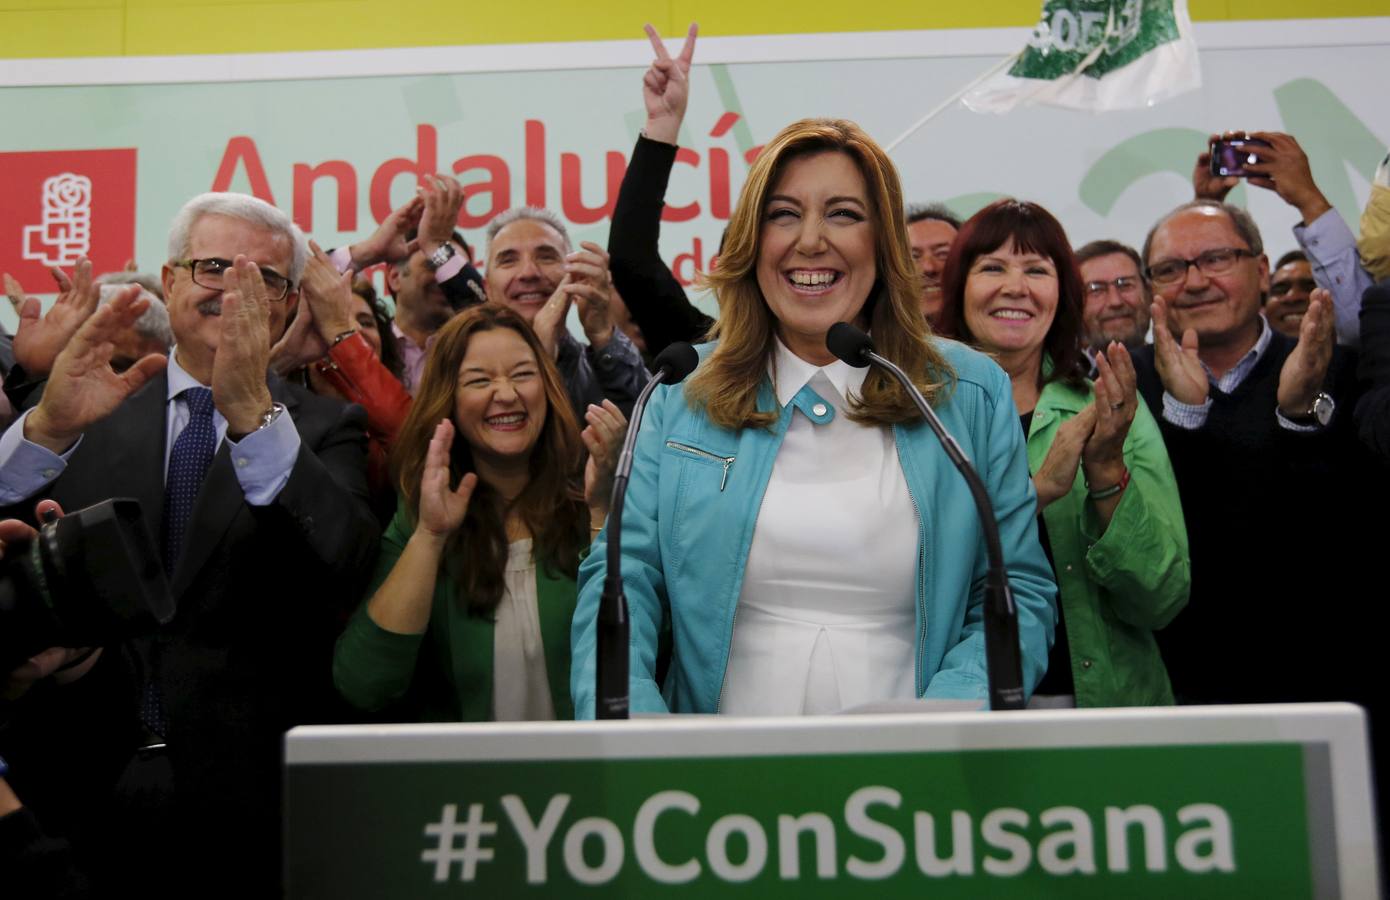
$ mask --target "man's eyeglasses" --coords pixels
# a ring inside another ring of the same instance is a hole
[[[213,290],[224,290],[224,273],[233,266],[233,262],[225,259],[214,258],[188,259],[171,261],[170,265],[188,268],[195,284]],[[291,283],[287,277],[265,267],[259,268],[266,289],[267,299],[274,301],[284,301],[291,287]]]
[[[1109,281],[1101,280],[1087,282],[1084,287],[1085,296],[1089,299],[1098,299],[1106,295],[1112,287],[1121,297],[1130,297],[1136,295],[1140,290],[1142,282],[1137,276],[1122,276]]]
[[[1169,285],[1179,283],[1185,279],[1189,268],[1195,265],[1203,275],[1212,276],[1224,274],[1232,270],[1242,257],[1255,257],[1254,252],[1241,248],[1220,248],[1204,252],[1194,259],[1166,259],[1152,265],[1147,269],[1148,277],[1156,284]]]

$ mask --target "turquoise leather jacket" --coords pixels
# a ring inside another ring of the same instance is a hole
[[[745,566],[763,495],[794,407],[822,422],[835,414],[833,405],[819,418],[812,409],[822,399],[808,385],[784,408],[772,429],[724,430],[688,404],[681,385],[657,387],[642,421],[623,517],[623,580],[631,619],[630,700],[632,712],[718,713]],[[988,695],[982,613],[986,556],[981,527],[969,491],[925,422],[893,427],[898,456],[919,518],[916,685],[919,697],[986,700]],[[1018,612],[1025,687],[1030,693],[1046,667],[1055,621],[1056,584],[1036,534],[1036,500],[1008,378],[992,360],[956,342],[937,342],[957,378],[935,410],[981,473],[994,504]],[[606,528],[579,570],[580,593],[573,626],[571,685],[577,719],[595,716],[596,617],[606,568]],[[656,682],[658,636],[666,624],[672,629],[673,651],[663,691]],[[778,409],[770,378],[760,391],[759,409]]]

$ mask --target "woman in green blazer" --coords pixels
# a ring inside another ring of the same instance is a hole
[[[613,403],[588,408],[588,427],[580,433],[553,359],[521,316],[504,307],[484,305],[457,315],[435,338],[414,402],[393,450],[392,465],[400,495],[399,509],[384,536],[376,574],[366,600],[352,617],[335,650],[334,679],[340,694],[356,707],[402,721],[461,721],[571,718],[569,638],[579,557],[604,521],[617,449],[627,422]],[[590,452],[578,489],[584,447]]]
[[[1035,705],[1091,707],[1172,704],[1173,694],[1153,633],[1168,623],[1187,602],[1190,584],[1187,537],[1174,475],[1156,422],[1137,396],[1134,370],[1126,349],[1118,343],[1094,350],[1096,381],[1085,378],[1090,365],[1080,345],[1082,282],[1062,225],[1037,204],[1007,199],[988,205],[963,226],[952,246],[944,278],[947,309],[955,334],[991,354],[1010,376],[1039,502],[1040,534],[1058,580],[1060,617],[1047,673],[1035,692]]]

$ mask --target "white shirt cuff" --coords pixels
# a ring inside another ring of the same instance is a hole
[[[1162,394],[1163,418],[1170,423],[1186,430],[1195,430],[1200,428],[1205,424],[1212,402],[1209,395],[1202,405],[1193,405],[1180,402],[1166,391]]]

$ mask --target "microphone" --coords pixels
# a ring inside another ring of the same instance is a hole
[[[616,468],[607,525],[606,570],[597,619],[596,719],[629,719],[629,667],[630,623],[621,570],[621,532],[623,505],[633,463],[633,451],[646,405],[651,394],[658,385],[679,383],[695,369],[699,361],[697,352],[688,342],[676,342],[667,346],[654,360],[652,377],[636,399]]]
[[[850,324],[841,322],[831,326],[825,343],[830,352],[849,365],[859,368],[875,365],[885,370],[897,380],[913,399],[948,456],[966,482],[973,498],[983,527],[988,557],[984,619],[987,670],[991,708],[997,710],[1019,710],[1025,706],[1016,608],[1005,568],[997,521],[984,483],[958,443],[949,433],[916,386],[896,364],[876,353],[871,337]]]

